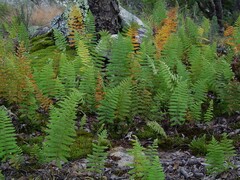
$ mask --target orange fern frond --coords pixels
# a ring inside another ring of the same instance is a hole
[[[224,32],[224,36],[227,37],[232,36],[234,32],[234,27],[232,26],[231,26],[227,27],[227,28]]]
[[[240,51],[239,35],[239,32],[236,31],[239,31],[238,27],[229,26],[224,32],[224,36],[226,37],[225,43],[229,45],[234,49],[235,53],[239,53]]]
[[[177,8],[170,9],[167,15],[167,18],[164,19],[160,26],[160,27],[155,28],[155,43],[157,50],[157,57],[159,58],[161,54],[161,50],[162,51],[164,46],[168,40],[171,34],[171,33],[176,32],[177,26]]]

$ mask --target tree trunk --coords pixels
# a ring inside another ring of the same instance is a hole
[[[216,14],[218,21],[219,26],[220,30],[219,28],[220,33],[223,33],[224,29],[223,20],[223,11],[222,4],[222,0],[214,0],[215,6]]]
[[[236,0],[236,7],[235,7],[237,11],[240,11],[240,0]]]
[[[110,32],[112,34],[117,34],[121,27],[121,24],[119,16],[119,11],[120,13],[118,2],[117,0],[88,0],[89,7],[95,18],[96,30],[98,32],[102,30],[106,30]]]

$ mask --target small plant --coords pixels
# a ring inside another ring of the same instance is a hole
[[[133,148],[129,150],[130,154],[134,156],[134,162],[130,165],[134,168],[129,171],[130,176],[131,174],[131,179],[141,179],[152,180],[156,179],[160,180],[164,180],[165,176],[163,171],[163,167],[161,166],[160,161],[157,150],[157,144],[158,140],[155,140],[152,146],[151,146],[146,149],[142,147],[137,137],[135,135],[135,139],[133,141]]]
[[[56,107],[51,110],[50,115],[50,122],[46,131],[47,135],[46,140],[43,147],[43,153],[45,157],[44,161],[48,162],[52,161],[56,161],[57,165],[61,167],[61,162],[67,162],[67,159],[70,155],[70,147],[71,145],[74,141],[74,137],[76,137],[75,125],[76,113],[76,109],[78,104],[82,98],[82,94],[78,93],[80,92],[76,90],[71,93],[71,94],[58,104],[59,108]]]
[[[87,167],[88,165],[88,170],[91,172],[99,174],[101,176],[103,175],[104,165],[107,158],[107,152],[104,151],[108,148],[108,147],[101,142],[106,141],[107,141],[107,132],[108,131],[104,130],[98,134],[98,138],[97,142],[92,143],[93,148],[93,152],[90,156],[89,154],[87,159],[88,161]]]
[[[155,121],[149,121],[147,122],[147,126],[148,126],[154,131],[158,134],[164,137],[165,139],[167,137],[166,133],[159,123],[158,123]]]
[[[57,47],[59,50],[64,52],[66,51],[67,43],[66,39],[62,32],[56,29],[55,28],[53,32],[54,32],[55,43]]]
[[[21,154],[21,151],[19,147],[17,146],[15,130],[11,121],[3,107],[0,107],[0,160],[4,161],[5,160],[14,158],[15,155],[17,155]]]
[[[191,143],[190,142],[190,147],[193,152],[200,155],[206,155],[207,151],[207,147],[206,136],[205,133],[203,136],[196,139],[193,139]]]
[[[2,173],[0,169],[0,180],[4,180],[5,179],[3,174]]]
[[[229,161],[231,157],[235,155],[234,148],[232,144],[232,140],[227,139],[227,137],[225,133],[221,142],[218,142],[213,136],[210,143],[207,147],[207,152],[208,152],[206,157],[208,165],[207,167],[207,171],[209,174],[220,173],[226,170],[230,167],[230,165]]]

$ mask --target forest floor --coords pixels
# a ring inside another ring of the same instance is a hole
[[[166,180],[181,180],[188,179],[193,180],[198,179],[209,180],[213,180],[217,179],[222,180],[235,180],[240,179],[240,114],[229,117],[220,117],[209,123],[201,123],[181,126],[176,128],[169,127],[165,129],[168,136],[168,139],[160,144],[159,150],[159,154],[166,178]],[[127,149],[131,147],[131,142],[127,136],[121,139],[111,141],[112,146],[109,149],[108,158],[105,167],[103,176],[100,178],[96,174],[92,174],[86,171],[87,162],[86,158],[74,160],[65,163],[61,169],[53,164],[41,165],[36,166],[29,156],[25,155],[24,158],[24,164],[17,169],[10,166],[9,162],[1,164],[0,168],[5,176],[7,180],[14,179],[19,179],[23,180],[28,179],[86,179],[109,179],[113,180],[122,179],[131,179],[127,172],[131,169],[128,165],[133,161],[133,157],[129,155]],[[217,140],[222,133],[227,133],[228,137],[232,139],[236,148],[236,156],[232,158],[232,168],[218,175],[208,175],[206,169],[207,164],[204,156],[199,155],[190,148],[189,145],[192,139],[196,137],[201,137],[204,133],[210,141],[212,134]],[[154,139],[151,138],[146,138],[141,140],[141,144],[144,146],[150,145]],[[132,132],[129,134],[135,134],[138,132]],[[87,126],[93,121],[91,119]]]

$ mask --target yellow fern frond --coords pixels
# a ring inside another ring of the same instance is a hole
[[[69,36],[68,35],[70,46],[70,47],[74,47],[75,45],[75,32],[77,32],[81,34],[84,32],[84,25],[83,16],[81,11],[77,5],[76,5],[74,6],[73,6],[70,13],[69,12],[68,20]]]
[[[81,65],[80,71],[81,73],[85,71],[86,67],[87,68],[93,67],[93,64],[89,50],[85,44],[83,40],[79,40],[78,43],[77,53],[80,58],[82,66]]]
[[[137,24],[133,24],[128,30],[126,34],[127,36],[131,38],[131,42],[132,42],[134,49],[135,54],[139,49],[140,48],[140,44],[137,37],[138,37],[138,30],[139,26]]]

